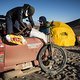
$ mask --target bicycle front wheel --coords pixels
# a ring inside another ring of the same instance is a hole
[[[54,75],[58,74],[59,72],[63,70],[66,64],[67,58],[67,56],[65,50],[62,48],[53,44],[51,44],[52,46],[53,51],[52,56],[50,55],[49,46],[49,45],[44,46],[40,52],[39,55],[39,60],[40,66],[42,69],[44,71],[49,74]]]

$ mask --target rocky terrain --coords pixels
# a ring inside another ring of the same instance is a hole
[[[62,72],[61,72],[57,75],[53,76],[53,78],[52,78],[48,75],[41,71],[37,72],[31,74],[21,78],[15,79],[13,80],[80,80],[80,47],[73,47],[69,48],[66,48],[67,52],[67,61],[66,66]]]

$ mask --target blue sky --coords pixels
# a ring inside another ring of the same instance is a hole
[[[69,22],[74,20],[80,18],[80,0],[1,0],[0,3],[0,15],[6,15],[6,12],[11,9],[18,6],[23,6],[23,4],[27,4],[27,3],[31,5],[35,8],[35,12],[33,16],[34,21],[38,21],[38,20],[40,16],[45,16],[49,22],[50,21],[52,20],[56,21]]]

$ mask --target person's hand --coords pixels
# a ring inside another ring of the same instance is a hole
[[[32,26],[31,27],[30,25],[26,27],[30,30],[32,29]]]

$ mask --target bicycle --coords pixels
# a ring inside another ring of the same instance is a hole
[[[51,32],[50,28],[53,27],[53,21],[52,21],[49,27],[48,26],[50,33],[48,36],[49,36],[49,40],[48,44],[45,45],[41,51],[39,55],[39,62],[41,67],[43,71],[51,75],[52,76],[57,74],[64,69],[65,65],[66,65],[67,57],[65,50],[61,47],[56,45],[51,42]],[[47,58],[47,59],[44,58],[48,57]],[[47,51],[47,55],[46,53]]]

